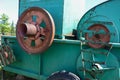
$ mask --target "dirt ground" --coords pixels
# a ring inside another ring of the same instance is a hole
[[[36,80],[31,78],[30,78],[20,75],[15,74],[8,72],[4,72],[4,80]],[[0,75],[0,80],[2,80],[1,76],[2,78],[2,72]]]

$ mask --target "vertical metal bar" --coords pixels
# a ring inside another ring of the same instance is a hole
[[[82,66],[84,69],[85,65],[85,64],[83,60],[84,59],[84,55],[82,51],[81,51],[82,62]],[[83,43],[81,39],[79,40],[81,40],[80,47],[81,45],[80,49],[82,50],[84,48],[82,47]],[[80,31],[80,38],[82,38],[82,31]],[[85,74],[85,68],[83,72],[84,78],[85,76],[86,72]]]
[[[5,71],[3,69],[1,72],[1,80],[6,80],[5,77]]]
[[[0,55],[2,64],[5,65],[6,65],[6,64],[3,54],[4,54],[4,50],[2,45]]]

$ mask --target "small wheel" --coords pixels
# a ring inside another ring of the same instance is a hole
[[[54,39],[55,27],[55,26],[52,16],[45,10],[41,8],[36,7],[32,7],[23,12],[18,21],[16,29],[16,33],[17,39],[20,45],[26,52],[30,54],[33,53],[41,53],[47,49],[52,43]]]
[[[95,42],[94,43],[88,42],[88,45],[93,48],[101,48],[105,46],[103,43],[108,43],[110,40],[110,35],[109,33],[108,35],[109,31],[106,26],[105,26],[101,24],[95,24],[91,26],[87,29],[95,32],[97,33],[93,34],[90,38],[88,32],[85,36],[86,40],[91,41]],[[95,43],[97,42],[104,42],[102,43]],[[101,31],[105,34],[100,33]],[[99,33],[101,34],[96,34]]]
[[[74,74],[70,72],[69,72],[61,71],[63,72],[59,72],[52,74],[54,75],[48,76],[50,77],[46,80],[80,80],[80,78]]]

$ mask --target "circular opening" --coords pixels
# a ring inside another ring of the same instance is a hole
[[[27,26],[25,24],[21,24],[20,31],[20,33],[24,36],[26,36],[27,30]]]

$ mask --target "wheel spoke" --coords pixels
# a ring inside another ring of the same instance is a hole
[[[32,21],[32,16],[25,16],[24,19],[24,23],[27,22],[27,23],[31,23]]]
[[[31,23],[32,21],[32,16],[28,18],[30,19],[27,20],[27,23]]]
[[[50,33],[50,29],[46,28],[44,28],[44,34],[48,34],[47,33],[49,34]]]
[[[36,22],[38,25],[42,23],[43,19],[41,16],[37,16]]]
[[[24,40],[25,44],[29,46],[31,46],[31,44],[32,40],[29,38],[28,38]]]
[[[43,41],[42,43],[42,40],[39,38],[35,40],[35,46],[39,46],[42,45]]]

